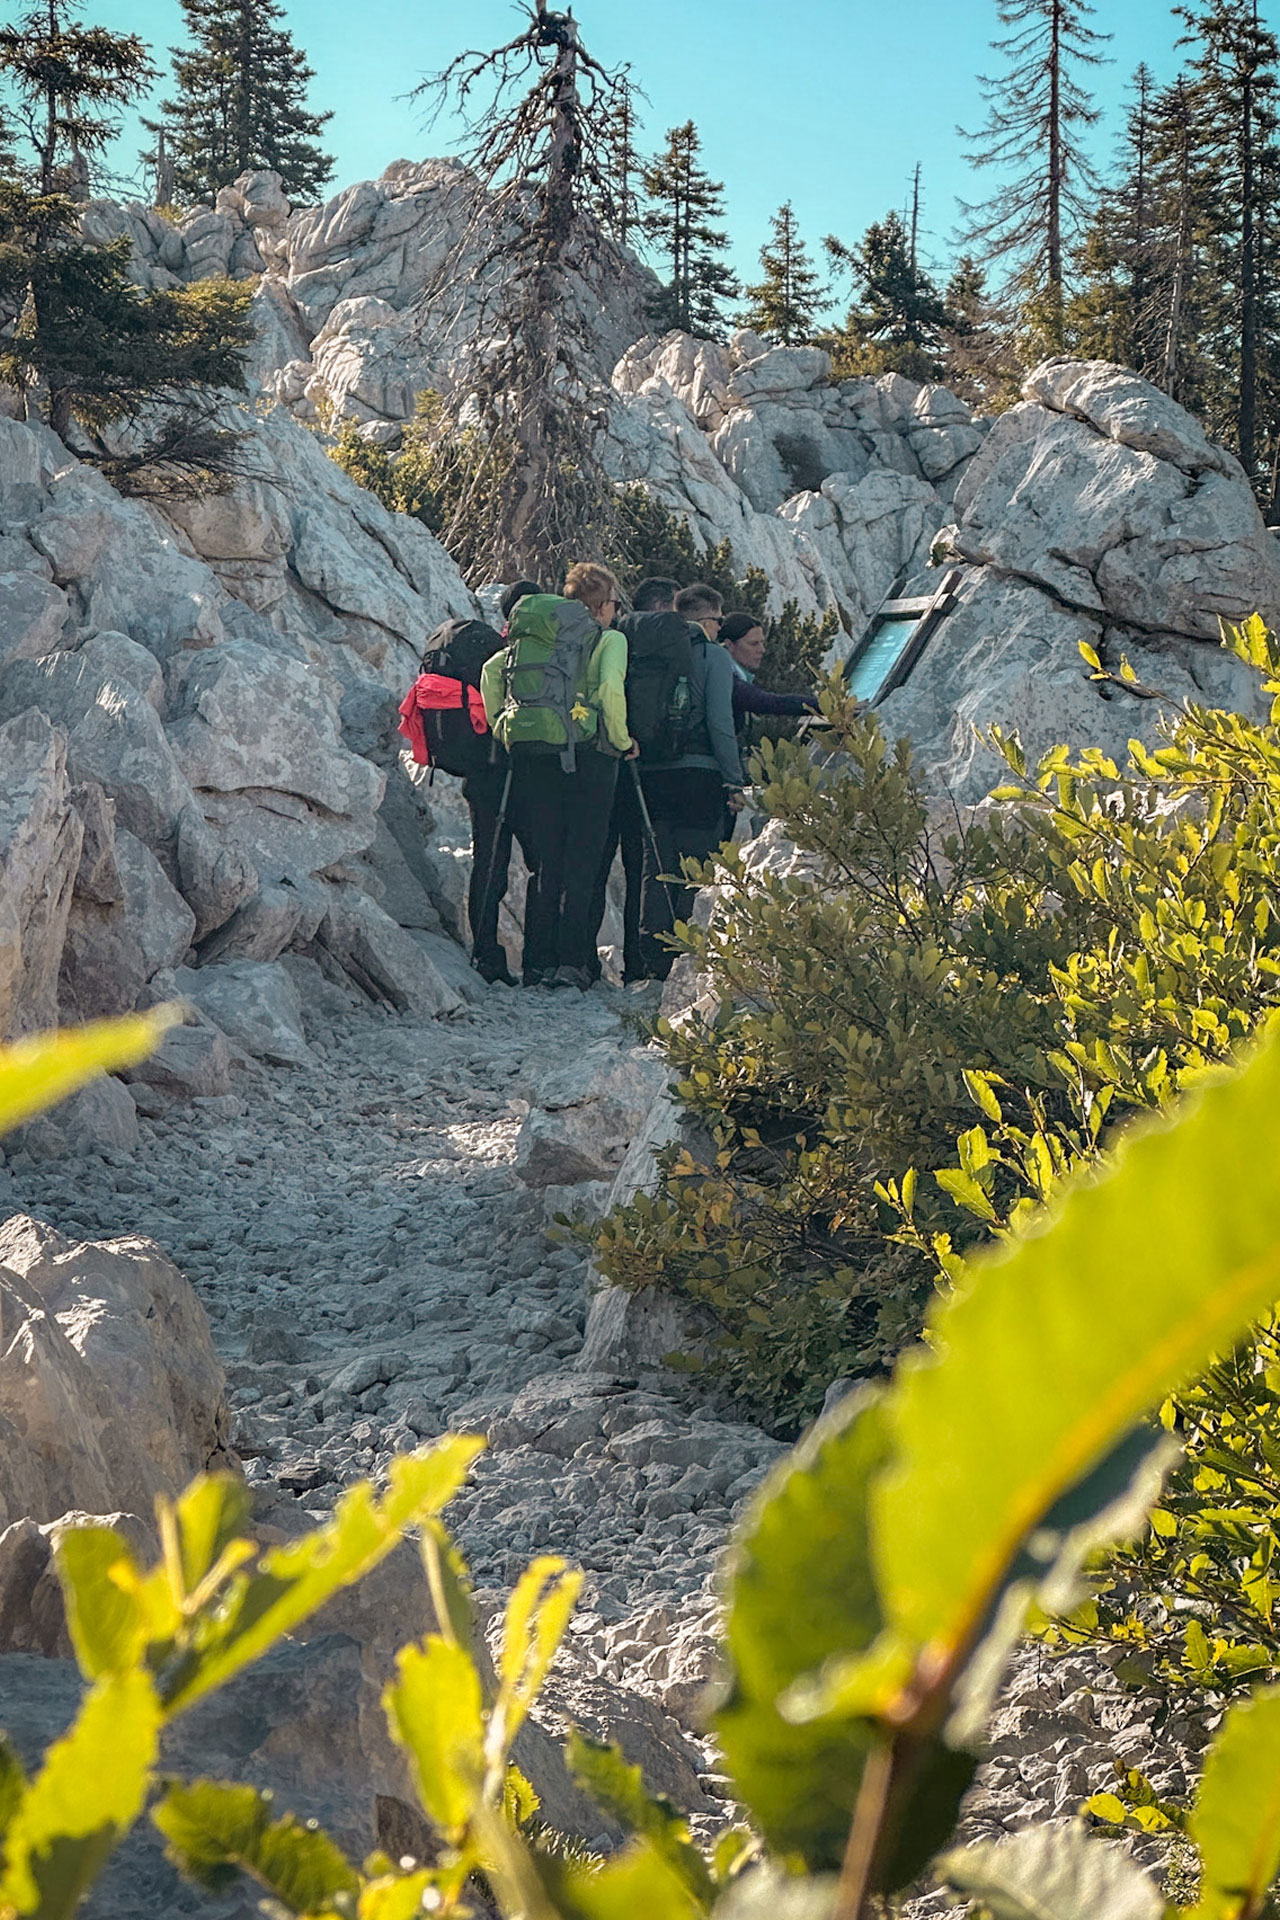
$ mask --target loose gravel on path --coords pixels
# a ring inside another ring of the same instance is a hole
[[[20,1152],[0,1168],[0,1215],[31,1210],[74,1239],[148,1234],[184,1269],[206,1306],[230,1380],[235,1442],[264,1510],[324,1518],[345,1484],[383,1471],[393,1454],[449,1429],[485,1432],[490,1446],[448,1516],[492,1611],[534,1553],[559,1552],[586,1570],[582,1601],[543,1708],[552,1728],[571,1717],[595,1732],[628,1720],[657,1786],[685,1802],[703,1833],[724,1821],[723,1783],[697,1727],[696,1703],[714,1669],[715,1572],[733,1517],[781,1448],[760,1430],[643,1384],[575,1368],[586,1311],[587,1266],[578,1246],[557,1246],[547,1233],[548,1195],[524,1186],[513,1169],[516,1135],[545,1075],[595,1041],[623,1035],[622,992],[534,994],[491,988],[475,1007],[429,1022],[377,1011],[317,985],[307,1022],[316,1065],[290,1070],[243,1066],[236,1093],[143,1120],[140,1150],[41,1163]],[[995,1837],[1030,1820],[1069,1816],[1085,1795],[1106,1785],[1113,1758],[1147,1768],[1164,1791],[1186,1794],[1204,1732],[1120,1687],[1092,1655],[1054,1663],[1030,1648],[1018,1658],[968,1810],[966,1837]],[[942,1910],[936,1895],[909,1910],[922,1916]]]

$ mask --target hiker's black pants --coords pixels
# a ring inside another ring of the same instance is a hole
[[[671,768],[643,774],[643,787],[652,820],[659,864],[655,867],[652,850],[647,854],[642,911],[642,938],[646,954],[646,970],[656,977],[666,977],[674,956],[656,942],[656,935],[672,931],[675,920],[688,921],[696,891],[679,879],[663,884],[659,874],[680,876],[683,858],[706,860],[722,840],[726,790],[720,773],[712,768]]]
[[[645,869],[645,833],[637,790],[634,763],[619,765],[612,813],[596,879],[592,909],[593,940],[597,942],[607,903],[607,886],[615,855],[621,853],[625,884],[623,919],[623,975],[629,979],[644,977],[641,937],[641,916]]]
[[[579,747],[575,772],[564,773],[558,754],[528,754],[513,758],[512,821],[531,872],[526,900],[523,963],[524,975],[545,973],[563,965],[594,972],[596,927],[592,917],[601,854],[609,830],[619,760],[592,747]]]
[[[502,797],[506,775],[505,764],[466,777],[461,788],[471,818],[472,860],[468,891],[468,915],[471,932],[473,959],[487,965],[503,957],[497,932],[501,902],[506,890],[512,843],[512,817],[509,801],[506,818],[500,822]]]

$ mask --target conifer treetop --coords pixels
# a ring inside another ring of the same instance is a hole
[[[780,344],[790,345],[811,340],[819,315],[828,303],[827,292],[799,233],[791,201],[786,202],[771,219],[772,237],[760,250],[762,280],[743,289],[749,304],[741,317],[741,324]]]
[[[313,71],[283,25],[284,11],[278,0],[180,0],[190,44],[171,50],[176,93],[159,108],[179,200],[210,200],[245,171],[272,170],[280,175],[285,193],[294,201],[315,200],[333,173],[333,160],[317,142],[332,113],[311,113],[306,103]]]
[[[47,195],[61,188],[80,198],[88,198],[90,170],[118,131],[118,111],[133,102],[155,76],[147,47],[137,35],[114,33],[103,27],[80,24],[81,0],[40,0],[0,30],[0,71],[13,104],[13,115],[35,152],[34,174],[40,193]]]

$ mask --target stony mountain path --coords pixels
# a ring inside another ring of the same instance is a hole
[[[697,1703],[714,1668],[717,1566],[733,1517],[781,1448],[757,1429],[639,1382],[579,1369],[588,1267],[579,1247],[555,1245],[547,1230],[548,1194],[524,1187],[513,1168],[517,1134],[546,1074],[597,1040],[624,1037],[625,994],[601,988],[586,996],[489,990],[478,1004],[434,1022],[383,1013],[318,983],[306,1019],[315,1065],[288,1070],[243,1063],[234,1096],[177,1107],[143,1124],[140,1150],[47,1162],[16,1152],[0,1168],[0,1216],[30,1210],[73,1239],[148,1234],[190,1277],[208,1311],[229,1376],[235,1441],[264,1519],[293,1528],[325,1517],[345,1484],[383,1471],[392,1455],[448,1429],[484,1432],[490,1445],[449,1515],[490,1618],[530,1557],[559,1552],[585,1570],[581,1602],[543,1703],[543,1722],[618,1738],[656,1787],[686,1807],[705,1836],[727,1816],[713,1750],[698,1733]],[[1090,1652],[1052,1661],[1033,1645],[1018,1655],[992,1729],[991,1751],[967,1804],[964,1838],[993,1838],[1036,1820],[1069,1818],[1086,1795],[1109,1784],[1115,1759],[1145,1768],[1162,1793],[1189,1795],[1205,1726],[1122,1687]],[[929,1920],[947,1906],[938,1894],[908,1904],[910,1920]]]
[[[780,1448],[759,1431],[620,1379],[575,1369],[585,1319],[587,1266],[580,1247],[555,1245],[547,1231],[548,1195],[525,1187],[512,1169],[517,1134],[545,1073],[601,1038],[625,1039],[621,990],[536,995],[492,987],[478,1004],[445,1019],[419,1020],[355,1004],[316,978],[306,1026],[316,1064],[291,1070],[244,1063],[233,1096],[170,1108],[161,1119],[143,1119],[140,1150],[42,1162],[18,1151],[0,1171],[0,1208],[39,1214],[71,1238],[153,1237],[198,1289],[228,1371],[235,1443],[264,1518],[297,1523],[326,1515],[345,1484],[383,1471],[391,1455],[451,1428],[485,1432],[491,1444],[448,1516],[492,1608],[536,1552],[562,1553],[586,1572],[576,1623],[548,1696],[548,1716],[565,1709],[590,1728],[629,1730],[661,1786],[702,1816],[715,1816],[717,1784],[703,1749],[686,1740],[669,1715],[692,1727],[694,1703],[712,1669],[713,1571],[734,1512]]]

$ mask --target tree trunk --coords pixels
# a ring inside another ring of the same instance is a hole
[[[253,0],[239,0],[237,24],[237,71],[235,83],[236,112],[234,129],[236,174],[249,170],[253,163],[253,92],[254,56],[252,22]]]
[[[1240,143],[1241,225],[1240,261],[1241,330],[1240,388],[1238,416],[1238,453],[1247,475],[1253,481],[1256,453],[1257,333],[1258,319],[1255,272],[1254,91],[1252,72],[1244,76],[1241,102]]]
[[[564,252],[575,222],[580,103],[577,90],[578,56],[577,29],[570,16],[563,30],[553,71],[551,98],[552,135],[536,245],[537,257],[520,314],[520,334],[525,364],[522,395],[514,423],[515,495],[507,523],[507,542],[513,573],[540,575],[548,561],[536,532],[539,514],[550,498],[555,449],[557,352],[555,316],[560,303]]]
[[[1132,313],[1130,330],[1134,362],[1139,372],[1145,374],[1149,367],[1146,313],[1148,298],[1147,258],[1149,245],[1147,229],[1147,182],[1148,102],[1149,84],[1144,68],[1139,85],[1138,117],[1135,132],[1135,157],[1136,163],[1133,218],[1131,238],[1132,260],[1131,291]]]
[[[1179,151],[1178,223],[1169,311],[1165,332],[1162,385],[1169,397],[1178,398],[1178,366],[1181,347],[1182,314],[1191,266],[1191,143],[1185,96],[1179,95],[1180,117],[1177,130],[1180,144]]]
[[[1060,308],[1063,281],[1061,212],[1062,178],[1061,69],[1062,59],[1062,0],[1053,0],[1049,57],[1048,168],[1046,213],[1047,223],[1047,280],[1056,305]]]

